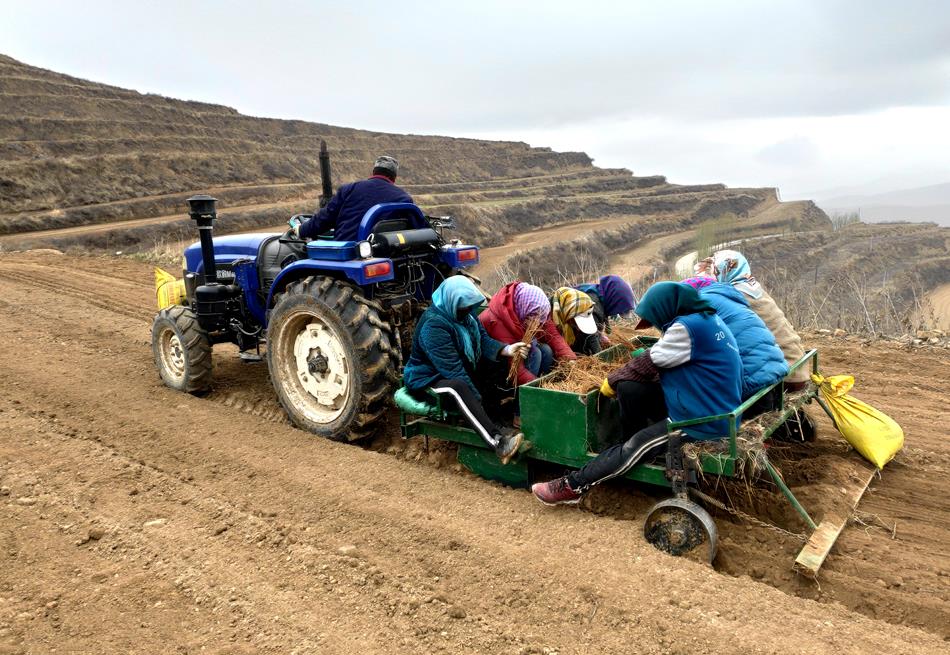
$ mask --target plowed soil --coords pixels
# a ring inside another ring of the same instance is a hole
[[[0,257],[0,329],[6,338],[0,378],[0,653],[92,652],[97,653],[532,653],[947,652],[950,635],[950,459],[946,379],[950,350],[816,339],[826,372],[856,374],[856,394],[899,419],[907,435],[906,449],[875,481],[815,582],[797,577],[789,569],[800,544],[794,538],[717,514],[722,543],[714,568],[659,553],[640,534],[644,512],[660,495],[622,483],[596,490],[581,510],[544,508],[526,492],[488,483],[460,471],[449,447],[399,441],[394,424],[370,448],[322,441],[287,424],[269,385],[265,366],[242,364],[230,348],[215,349],[215,391],[198,399],[162,387],[151,361],[149,330],[154,304],[150,267],[127,260],[31,252]],[[820,519],[847,481],[840,472],[861,464],[824,421],[817,444],[786,453],[781,465],[796,492]],[[794,515],[760,492],[744,496],[737,487],[729,499],[794,533],[803,530]]]

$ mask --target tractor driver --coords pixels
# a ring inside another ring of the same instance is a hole
[[[367,210],[380,203],[413,202],[411,196],[395,184],[399,164],[395,158],[383,155],[376,159],[371,176],[367,179],[354,182],[341,186],[326,205],[310,219],[292,227],[294,234],[304,240],[314,239],[335,227],[334,241],[356,241],[360,222]]]

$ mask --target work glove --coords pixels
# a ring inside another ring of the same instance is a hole
[[[531,348],[525,342],[517,342],[515,343],[504,346],[501,351],[501,355],[510,358],[516,355],[523,359],[526,358]]]
[[[605,396],[611,398],[615,397],[616,393],[615,392],[610,385],[608,379],[605,378],[602,383],[600,387],[600,393]]]
[[[294,217],[288,220],[288,224],[290,227],[290,231],[296,238],[300,239],[300,229],[302,225],[302,221]]]

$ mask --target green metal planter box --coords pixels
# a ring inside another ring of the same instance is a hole
[[[618,402],[602,397],[597,388],[584,394],[541,388],[544,382],[551,379],[554,373],[519,387],[518,392],[522,426],[525,436],[532,444],[531,457],[547,461],[561,461],[566,464],[581,466],[587,461],[589,452],[598,452],[607,446],[618,441],[620,426]],[[630,350],[620,344],[598,354],[602,360],[620,362],[628,360],[631,356]]]
[[[494,454],[474,432],[456,417],[442,415],[444,420],[410,419],[403,413],[402,428],[404,436],[426,435],[460,443],[459,461],[474,473],[515,486],[528,485],[531,459],[580,469],[605,448],[622,440],[618,404],[615,400],[603,398],[597,389],[582,394],[542,388],[542,384],[550,375],[519,387],[518,398],[523,432],[530,446],[517,461],[501,467]],[[738,456],[736,438],[741,413],[769,389],[763,389],[730,414],[670,424],[671,430],[702,422],[725,418],[731,426],[728,434],[722,436],[729,443],[727,452],[701,455],[700,466],[706,474],[734,476]],[[630,479],[659,486],[670,486],[663,466],[647,463],[633,467],[625,476]],[[634,355],[627,346],[617,345],[602,352],[597,356],[609,361],[623,361]],[[769,433],[814,396],[810,393],[779,416]],[[817,371],[817,353],[811,350],[793,368],[808,366]],[[641,337],[644,346],[650,346],[656,339]]]

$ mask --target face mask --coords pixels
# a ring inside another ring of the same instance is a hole
[[[466,307],[462,307],[457,310],[457,318],[460,322],[464,320],[469,316],[470,316],[475,309],[481,305],[479,304]]]

